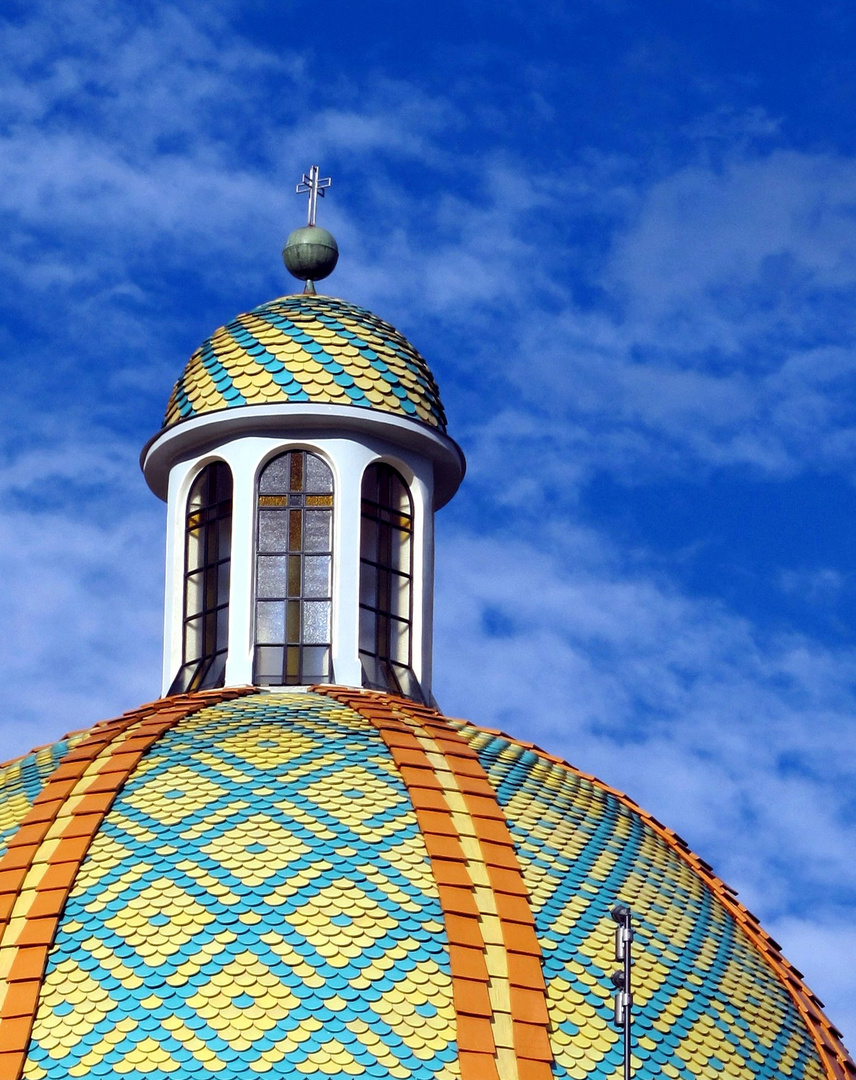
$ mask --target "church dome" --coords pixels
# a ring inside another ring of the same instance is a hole
[[[304,294],[280,297],[239,316],[213,333],[191,356],[169,399],[164,426],[201,415],[248,405],[294,403],[310,403],[355,406],[420,421],[444,433],[446,421],[438,390],[426,361],[402,334],[366,309],[330,296]]]
[[[395,329],[360,307],[315,293],[313,282],[332,270],[334,241],[315,224],[315,205],[331,182],[313,165],[296,189],[309,195],[308,224],[288,237],[285,263],[307,290],[259,306],[216,331],[192,356],[170,399],[164,427],[142,452],[146,479],[167,504],[162,699],[0,767],[0,1080],[244,1080],[257,1074],[275,1080],[618,1080],[629,1060],[635,1080],[856,1080],[856,1071],[820,1004],[728,887],[674,834],[620,793],[535,747],[437,712],[431,703],[434,517],[463,479],[464,456],[447,434],[436,384],[423,358]]]
[[[621,1033],[612,1025],[612,904],[625,903],[635,911],[633,1072],[637,1078],[746,1077],[809,1079],[856,1075],[820,1005],[734,895],[682,841],[621,794],[532,746],[384,693],[325,686],[298,692],[220,689],[162,699],[7,765],[0,773],[0,916],[3,920],[0,1076],[14,1080],[123,1077],[138,1080],[246,1080],[246,1076],[369,1077],[375,1080],[581,1080],[621,1075]]]

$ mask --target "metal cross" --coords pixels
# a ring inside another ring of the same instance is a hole
[[[325,196],[325,189],[330,187],[332,182],[330,177],[319,179],[319,169],[318,165],[312,165],[308,174],[304,173],[301,182],[296,185],[296,194],[309,193],[308,207],[308,225],[314,226],[316,222],[317,198]]]

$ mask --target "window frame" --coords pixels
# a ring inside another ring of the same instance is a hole
[[[182,610],[181,625],[181,662],[168,694],[185,693],[224,686],[228,652],[228,641],[234,513],[234,478],[230,466],[221,459],[215,459],[200,467],[188,489],[182,518],[183,534]],[[198,656],[188,657],[190,624],[200,622],[202,639]],[[191,544],[193,540],[202,550],[201,560],[191,569]],[[201,598],[201,606],[191,614],[189,610],[192,586]],[[201,505],[192,510],[191,505],[201,484],[206,489],[200,496]],[[228,537],[227,553],[223,556],[223,522],[227,523],[225,532]],[[191,517],[205,517],[197,527],[191,529]],[[200,534],[193,538],[195,528]]]
[[[411,487],[399,469],[386,460],[373,461],[364,471],[360,491],[359,602],[358,652],[363,687],[391,692],[422,702],[425,698],[413,667],[416,546],[416,504]],[[407,582],[406,618],[396,611],[393,601],[395,580]],[[394,531],[407,535],[407,565],[393,559],[392,552],[402,550],[401,540],[394,542]],[[366,554],[366,520],[373,522],[375,531],[373,559]],[[390,485],[397,481],[408,508],[393,505]],[[369,572],[375,580],[373,602],[369,604],[365,585]],[[396,626],[405,628],[406,646],[403,650],[396,643],[401,635],[392,633]],[[367,628],[373,639],[373,649],[363,648]],[[374,476],[372,497],[366,495],[366,484]],[[406,519],[406,527],[396,526],[395,518]],[[369,612],[373,622],[373,631],[368,622]],[[367,514],[367,504],[375,510]]]
[[[261,464],[255,480],[254,495],[253,561],[251,615],[253,685],[297,686],[333,682],[333,644],[334,640],[336,484],[332,463],[316,448],[297,445],[278,449]],[[264,511],[289,515],[284,531],[288,539],[282,548],[262,548],[263,518]],[[261,607],[265,604],[282,606],[282,641],[260,640]],[[307,512],[329,510],[327,546],[322,548],[308,547]],[[280,592],[262,596],[262,562],[264,558],[285,560]],[[309,605],[326,606],[326,640],[306,642]],[[307,591],[307,564],[311,559],[327,559],[326,595]],[[287,459],[288,490],[262,492],[265,475],[281,459]],[[309,476],[309,458],[319,462],[326,472],[327,490],[313,490]],[[294,512],[300,512],[300,546],[292,545]],[[301,490],[293,488],[295,455],[301,458]],[[273,650],[282,650],[277,672],[272,672]],[[295,559],[298,566],[299,588],[293,589]],[[297,610],[296,633],[292,619],[292,610]]]

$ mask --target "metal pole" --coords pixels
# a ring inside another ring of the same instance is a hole
[[[625,936],[624,965],[625,984],[624,991],[624,1080],[631,1080],[631,1034],[632,1012],[631,965],[631,945],[632,939],[631,918],[631,912],[627,910],[625,926],[620,929]]]
[[[623,963],[622,970],[613,973],[611,980],[616,989],[615,1000],[615,1024],[623,1029],[624,1047],[623,1076],[625,1080],[632,1080],[631,1063],[632,1038],[631,1033],[633,1000],[632,996],[631,977],[632,966],[631,945],[633,940],[632,913],[628,907],[618,904],[611,911],[611,917],[617,925],[615,933],[615,959]]]
[[[313,164],[310,169],[308,185],[309,189],[308,225],[315,225],[316,221],[318,186],[318,179],[319,167]]]

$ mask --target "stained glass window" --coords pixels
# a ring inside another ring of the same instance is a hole
[[[227,650],[232,518],[232,476],[227,464],[216,462],[205,467],[193,483],[188,498],[185,522],[185,554],[182,664],[169,692],[180,693],[223,685]]]
[[[413,506],[408,487],[399,473],[389,465],[381,463],[369,467],[365,473],[362,488],[360,552],[360,622],[359,647],[364,686],[395,692],[422,701],[422,693],[412,669],[412,610]]]
[[[332,471],[318,455],[303,451],[289,451],[271,460],[260,475],[257,504],[257,525],[254,682],[259,685],[299,685],[332,680],[331,656],[333,485]]]

